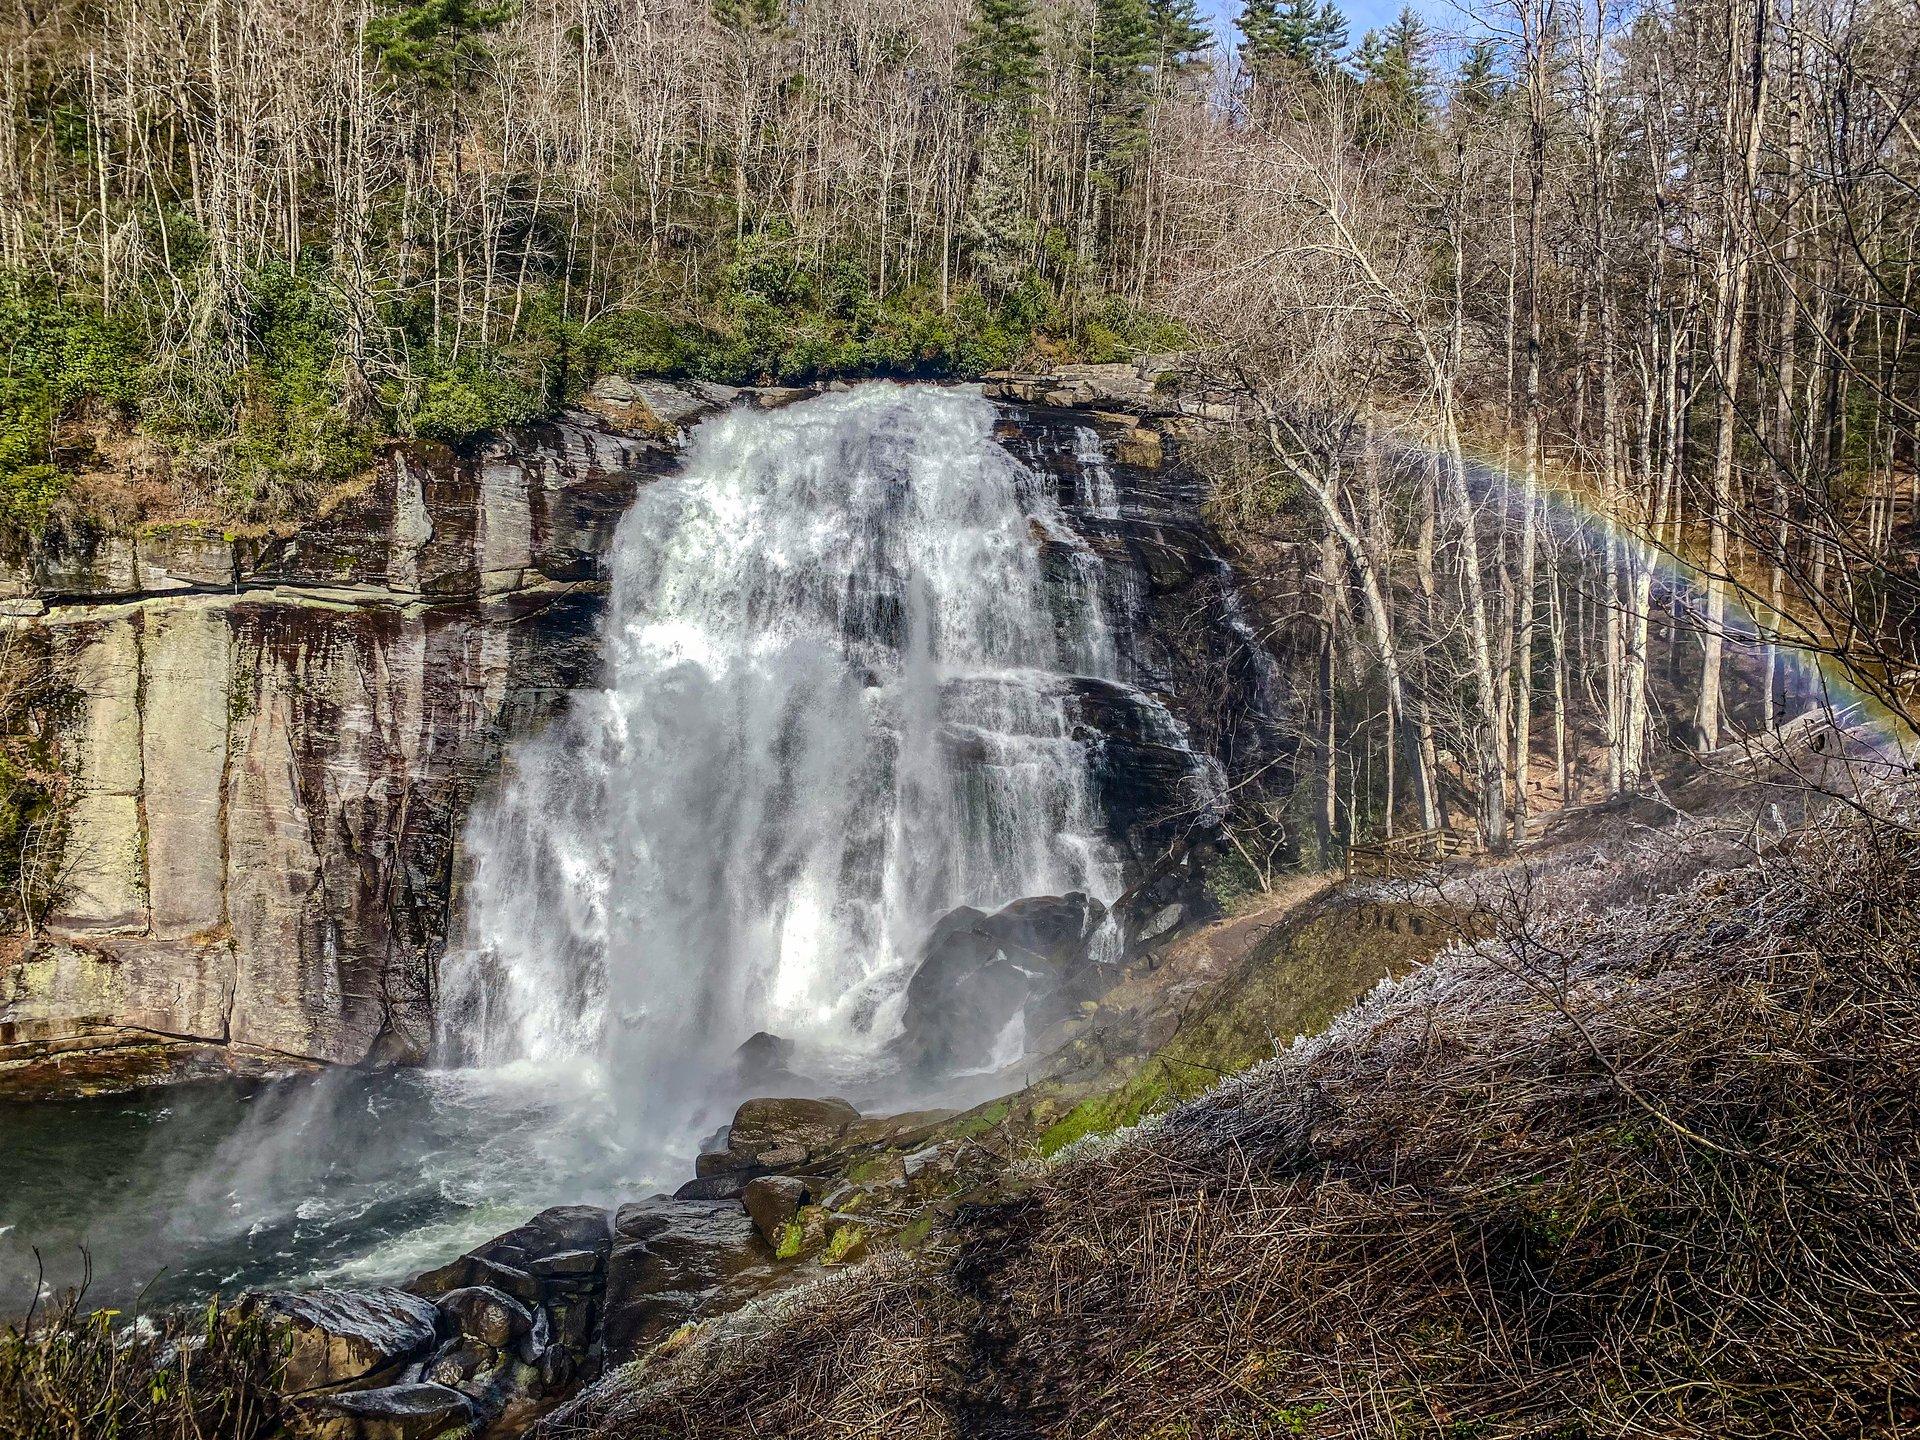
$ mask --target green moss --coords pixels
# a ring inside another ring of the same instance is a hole
[[[862,1227],[855,1225],[843,1225],[835,1228],[829,1238],[823,1258],[826,1263],[833,1264],[845,1263],[858,1258],[865,1253],[867,1242],[866,1232]]]
[[[896,1241],[903,1250],[914,1250],[923,1246],[931,1235],[936,1222],[936,1213],[930,1208],[921,1212],[897,1233]]]
[[[1084,1136],[1108,1133],[1211,1088],[1221,1079],[1269,1057],[1300,1035],[1317,1033],[1387,974],[1401,973],[1434,953],[1448,931],[1434,916],[1407,907],[1335,902],[1314,909],[1276,928],[1251,951],[1238,970],[1181,1027],[1177,1035],[1116,1085],[1082,1101],[1042,1131],[1036,1144],[1049,1156]]]
[[[1002,1098],[959,1117],[947,1127],[947,1133],[954,1138],[963,1139],[976,1138],[997,1128],[1006,1122],[1011,1109],[1010,1100]]]
[[[900,1159],[894,1152],[888,1151],[856,1163],[845,1171],[845,1177],[856,1184],[882,1182],[898,1178],[900,1171]]]
[[[1067,1115],[1042,1133],[1037,1143],[1042,1154],[1050,1156],[1085,1136],[1109,1133],[1133,1124],[1166,1101],[1171,1092],[1163,1082],[1164,1067],[1149,1061],[1149,1065],[1113,1094],[1092,1097],[1075,1106]]]
[[[805,1232],[801,1223],[796,1219],[787,1222],[782,1228],[778,1243],[775,1248],[776,1258],[780,1260],[790,1260],[798,1257],[804,1248]]]

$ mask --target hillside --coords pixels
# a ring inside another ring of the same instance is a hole
[[[1372,995],[1323,1033],[1155,1121],[1028,1166],[1013,1197],[963,1208],[922,1259],[888,1258],[725,1324],[680,1333],[642,1368],[616,1374],[543,1434],[598,1437],[787,1436],[1726,1435],[1903,1434],[1920,1421],[1920,1247],[1914,1192],[1917,1103],[1916,841],[1905,813],[1868,818],[1834,806],[1788,829],[1694,822],[1611,834],[1445,883],[1449,900],[1476,909],[1487,933]]]

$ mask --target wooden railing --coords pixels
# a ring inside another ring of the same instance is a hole
[[[1350,881],[1356,877],[1388,878],[1416,873],[1452,857],[1477,853],[1480,848],[1476,832],[1443,827],[1406,833],[1381,841],[1348,846],[1345,853],[1345,878]]]

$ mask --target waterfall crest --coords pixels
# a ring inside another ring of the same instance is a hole
[[[580,1066],[653,1106],[691,1088],[747,1036],[763,1028],[843,1056],[870,1056],[891,1036],[919,941],[946,909],[1079,889],[1110,901],[1121,887],[1120,859],[1105,836],[1088,768],[1097,741],[1073,723],[1065,676],[1110,666],[1114,648],[1092,584],[1047,585],[1037,539],[1065,528],[1044,483],[993,439],[994,407],[972,392],[875,384],[768,412],[738,408],[697,430],[680,474],[641,492],[616,538],[605,688],[576,696],[565,718],[511,755],[502,794],[469,823],[468,941],[450,953],[443,980],[442,1052],[455,1063]]]

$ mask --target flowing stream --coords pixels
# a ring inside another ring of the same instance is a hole
[[[759,1030],[797,1042],[796,1068],[870,1104],[889,1097],[888,1052],[923,935],[946,909],[1079,889],[1111,901],[1123,882],[1092,780],[1100,737],[1074,721],[1069,677],[1119,678],[1097,557],[1070,525],[1050,482],[996,443],[994,406],[970,391],[875,384],[769,411],[738,408],[699,427],[678,473],[641,491],[615,539],[604,688],[574,696],[562,720],[510,751],[498,791],[472,815],[465,836],[466,933],[442,966],[438,1064],[412,1076],[342,1076],[242,1097],[133,1100],[116,1110],[93,1204],[75,1207],[71,1235],[115,1232],[114,1276],[169,1254],[181,1293],[249,1282],[387,1277],[440,1259],[544,1203],[626,1199],[683,1179],[700,1138],[734,1103],[731,1052]],[[1118,506],[1096,435],[1076,436],[1088,513],[1111,517]],[[43,1113],[49,1138],[62,1132],[55,1106]],[[1042,568],[1043,543],[1065,562]]]

